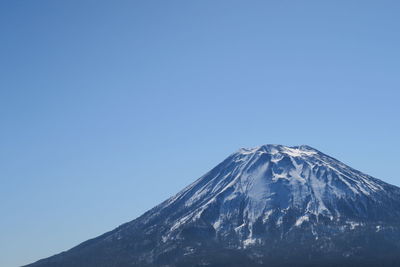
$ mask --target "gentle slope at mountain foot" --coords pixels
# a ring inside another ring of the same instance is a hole
[[[185,266],[371,266],[400,266],[400,189],[353,169],[309,146],[288,147],[279,145],[266,145],[251,149],[241,149],[230,156],[209,172],[174,196],[134,220],[96,238],[87,241],[67,251],[27,266],[34,267],[58,266],[64,267]]]

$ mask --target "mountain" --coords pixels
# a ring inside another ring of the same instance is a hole
[[[96,238],[87,241],[67,251],[29,265],[31,267],[73,267],[178,266],[375,266],[400,266],[400,189],[356,170],[329,156],[309,146],[264,145],[250,149],[240,149],[203,176],[174,196],[155,207],[138,218]]]

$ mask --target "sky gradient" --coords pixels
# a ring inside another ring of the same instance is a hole
[[[0,266],[19,266],[60,252],[133,219],[172,195],[202,175],[239,148],[257,146],[262,144],[309,145],[357,169],[400,187],[400,161],[400,34],[399,1],[338,0],[334,1],[237,1],[233,0],[165,1],[39,0],[7,0],[0,3],[0,213]]]

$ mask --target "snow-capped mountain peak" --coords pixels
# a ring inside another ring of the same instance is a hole
[[[342,266],[341,261],[358,253],[365,258],[369,257],[370,252],[382,247],[391,255],[400,255],[400,228],[398,224],[400,220],[400,189],[360,172],[333,158],[309,146],[262,145],[254,148],[243,148],[232,154],[213,169],[177,194],[144,214],[139,218],[93,240],[89,240],[60,257],[56,256],[44,261],[45,265],[32,266],[52,266],[53,261],[64,262],[68,259],[72,262],[61,266],[83,266],[79,264],[83,261],[85,266],[99,266],[108,260],[111,266],[163,266],[199,266],[187,263],[187,259],[192,259],[196,264],[200,261],[207,265],[211,262],[210,257],[220,258],[222,252],[216,254],[215,250],[222,250],[232,256],[241,251],[245,251],[250,263],[276,260],[278,266],[282,266],[282,259],[288,256],[286,252],[288,247],[299,253],[292,257],[304,263],[308,261],[313,254],[322,259],[328,250],[331,258],[338,259],[336,266]],[[88,265],[87,255],[111,255],[106,259],[93,257],[94,265]],[[115,265],[114,257],[118,255],[124,259],[125,264]],[[172,263],[181,261],[182,265]]]

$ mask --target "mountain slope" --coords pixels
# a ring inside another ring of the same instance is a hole
[[[326,266],[362,264],[366,266],[400,266],[400,189],[351,168],[337,160],[307,146],[288,147],[279,145],[265,145],[251,149],[242,149],[231,155],[216,167],[180,192],[138,218],[94,239],[87,241],[68,251],[40,261],[28,266],[199,266],[314,266]]]

